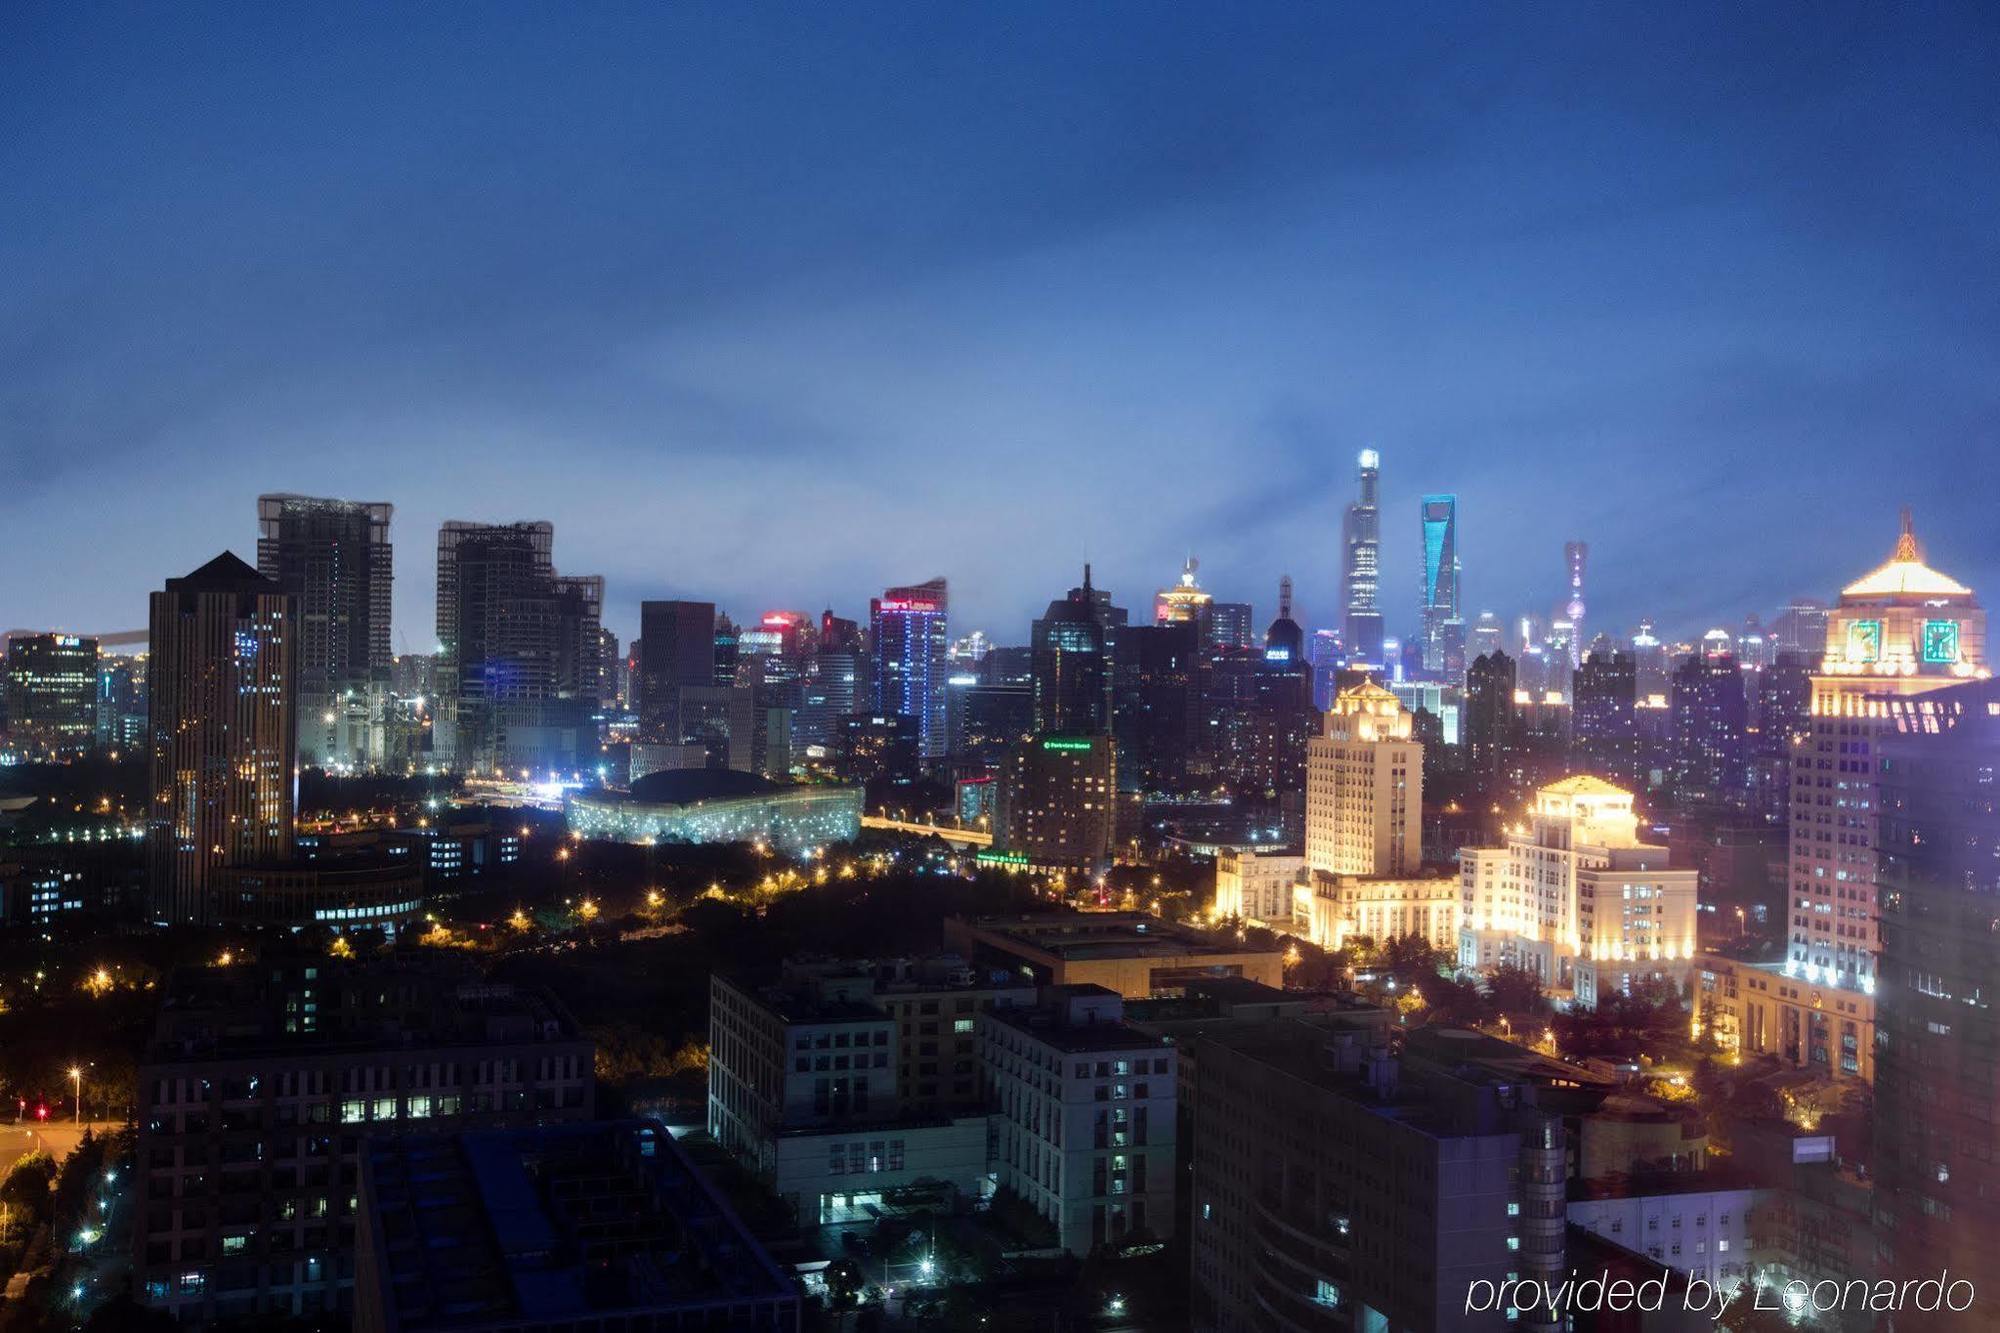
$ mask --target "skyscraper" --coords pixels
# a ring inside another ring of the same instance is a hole
[[[2000,694],[1990,680],[1888,701],[1879,744],[1880,969],[1874,1131],[1877,1154],[1877,1211],[1885,1216],[1895,1278],[1980,1272],[2000,1246],[2000,1172],[1993,1150],[2000,1137],[2000,1077],[1993,1056],[2000,1034],[1991,996],[2000,970],[2000,933],[1994,929],[1995,895],[2000,892],[2000,807],[1994,799],[1995,754],[2000,754]],[[1992,1313],[1963,1327],[1992,1328]]]
[[[1114,729],[1117,747],[1117,771],[1123,790],[1153,793],[1178,793],[1186,788],[1200,714],[1198,627],[1191,621],[1129,627],[1121,632],[1114,664]]]
[[[233,554],[225,552],[184,578],[171,579],[151,597],[148,668],[150,697],[150,795],[147,824],[152,911],[156,920],[203,924],[214,917],[213,889],[219,868],[285,859],[293,846],[296,787],[296,608],[288,594]]]
[[[1091,736],[1040,735],[1014,744],[1003,766],[995,827],[997,847],[1026,856],[1034,867],[1094,874],[1108,861],[1116,832],[1116,758],[1110,735]]]
[[[928,761],[944,757],[949,747],[946,711],[948,590],[946,578],[938,577],[917,585],[889,588],[881,598],[871,600],[870,640],[874,657],[874,681],[877,711],[908,715],[917,723],[922,757]]]
[[[1031,638],[1034,682],[1035,726],[1038,731],[1096,734],[1109,730],[1110,700],[1110,661],[1107,628],[1101,621],[1100,596],[1092,587],[1090,567],[1085,565],[1083,583],[1063,598],[1051,602],[1044,617],[1033,622]]]
[[[1743,675],[1733,654],[1690,655],[1673,674],[1671,698],[1669,782],[1675,796],[1684,803],[1723,804],[1740,800],[1745,790],[1749,726]]]
[[[17,755],[41,761],[73,759],[90,749],[96,737],[99,647],[97,639],[66,634],[20,634],[8,641],[0,690],[4,689],[5,740]]]
[[[1499,649],[1475,658],[1467,670],[1464,738],[1468,771],[1482,792],[1495,796],[1508,789],[1520,739],[1520,709],[1515,697],[1517,672],[1515,662]]]
[[[1379,453],[1372,448],[1360,451],[1357,461],[1358,496],[1346,509],[1343,525],[1343,566],[1344,638],[1350,665],[1383,665],[1383,622],[1378,603],[1380,522],[1379,509]]]
[[[1627,653],[1601,650],[1593,652],[1579,667],[1574,679],[1572,721],[1575,749],[1585,771],[1620,785],[1631,785],[1638,775],[1638,741],[1636,723],[1636,665]]]
[[[584,683],[590,644],[597,640],[602,581],[558,577],[552,565],[553,526],[546,522],[483,524],[452,520],[440,527],[437,566],[437,628],[441,659],[438,672],[439,710],[433,745],[446,762],[462,770],[572,769],[596,749],[592,718],[597,702]]]
[[[1873,992],[1877,944],[1876,827],[1879,811],[1874,747],[1888,729],[1888,699],[1925,694],[1970,678],[1988,676],[1985,615],[1969,587],[1926,565],[1907,510],[1891,560],[1846,587],[1828,616],[1826,652],[1813,682],[1810,733],[1793,754],[1790,832],[1792,918],[1786,968],[1809,981]]]
[[[1450,657],[1464,658],[1464,629],[1460,589],[1456,497],[1449,494],[1424,495],[1420,503],[1422,578],[1420,616],[1423,670],[1434,675],[1447,671]]]
[[[716,676],[716,614],[713,602],[649,600],[642,602],[638,662],[637,703],[639,737],[653,743],[678,744],[685,740],[679,720],[679,691],[684,686],[713,686]]]
[[[389,529],[394,507],[385,502],[363,502],[285,494],[259,496],[258,571],[295,600],[299,618],[297,653],[300,760],[307,763],[367,762],[386,706],[391,654],[393,555]]]
[[[1154,621],[1161,624],[1185,622],[1197,624],[1205,645],[1209,632],[1208,608],[1213,598],[1197,584],[1198,560],[1190,554],[1175,584],[1156,593]]]

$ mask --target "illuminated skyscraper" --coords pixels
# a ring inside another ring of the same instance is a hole
[[[1378,602],[1380,525],[1379,504],[1379,453],[1372,448],[1360,451],[1357,461],[1358,496],[1346,509],[1343,525],[1343,566],[1344,638],[1350,665],[1383,665],[1383,621]]]
[[[21,634],[8,641],[4,667],[5,731],[9,747],[18,755],[37,760],[67,760],[89,751],[97,733],[99,650],[97,639],[65,634]]]
[[[1207,610],[1212,600],[1211,595],[1201,589],[1196,580],[1198,561],[1190,554],[1176,583],[1158,592],[1155,601],[1155,622],[1161,624],[1188,622],[1200,626],[1199,634],[1206,639],[1208,621]]]
[[[269,493],[258,498],[258,571],[295,600],[299,617],[297,652],[300,760],[307,763],[366,762],[378,747],[372,733],[384,722],[391,657],[393,553],[389,532],[393,509],[390,504]]]
[[[940,576],[918,585],[886,589],[883,597],[871,600],[871,641],[875,667],[873,677],[877,712],[904,714],[916,720],[924,760],[943,758],[948,751],[946,682],[949,674],[947,625],[948,605],[947,580]]]
[[[1890,727],[1888,698],[1921,695],[1969,678],[1987,678],[1985,615],[1969,588],[1925,564],[1907,510],[1891,560],[1845,588],[1828,616],[1826,652],[1812,683],[1810,734],[1793,752],[1790,828],[1791,916],[1786,970],[1809,981],[1874,991],[1878,934],[1876,826],[1880,811],[1877,746]]]
[[[1110,658],[1106,626],[1101,622],[1100,595],[1092,588],[1090,568],[1086,564],[1082,585],[1049,605],[1046,615],[1032,624],[1034,719],[1037,731],[1095,734],[1109,730],[1110,704]]]
[[[598,609],[602,601],[602,579],[558,577],[552,565],[553,526],[547,522],[485,524],[453,520],[443,524],[439,532],[436,612],[440,659],[438,675],[439,707],[434,745],[442,761],[464,770],[572,769],[596,753],[596,690],[588,681],[599,641]]]
[[[1447,671],[1448,659],[1457,658],[1462,667],[1464,651],[1464,628],[1460,595],[1460,565],[1457,546],[1456,496],[1447,494],[1424,495],[1420,503],[1422,546],[1422,583],[1420,608],[1422,664],[1425,671],[1433,674]]]
[[[225,867],[281,860],[292,851],[296,794],[296,608],[282,588],[227,551],[189,575],[168,581],[164,591],[152,593],[148,661],[150,698],[150,797],[147,826],[152,912],[156,920],[199,924],[214,918],[217,872]]]

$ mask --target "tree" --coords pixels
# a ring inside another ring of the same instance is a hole
[[[825,1271],[824,1279],[834,1308],[848,1308],[857,1303],[860,1294],[866,1284],[865,1274],[858,1263],[853,1258],[842,1257],[831,1262]]]
[[[57,1174],[57,1163],[47,1152],[34,1152],[19,1158],[0,1185],[0,1201],[19,1209],[36,1223],[46,1223],[54,1210],[52,1186]]]
[[[1383,942],[1374,952],[1371,962],[1375,969],[1392,977],[1401,985],[1413,985],[1441,975],[1448,961],[1440,951],[1433,948],[1426,937],[1414,933],[1393,937]]]
[[[1530,970],[1510,962],[1501,964],[1488,978],[1487,990],[1493,1009],[1518,1024],[1522,1020],[1539,1020],[1549,1008],[1540,978]]]

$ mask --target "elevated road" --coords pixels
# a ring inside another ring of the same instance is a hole
[[[994,841],[991,832],[918,822],[899,820],[881,816],[863,815],[861,825],[864,829],[907,834],[917,836],[936,836],[952,844],[982,848],[991,847]]]

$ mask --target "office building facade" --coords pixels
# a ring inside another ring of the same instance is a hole
[[[227,552],[151,596],[148,663],[150,704],[148,735],[150,794],[146,819],[153,918],[174,923],[204,923],[212,919],[217,872],[221,867],[284,860],[292,850],[296,799],[296,606],[277,584]]]
[[[300,760],[310,764],[338,763],[373,768],[381,757],[373,732],[382,725],[391,665],[391,616],[393,585],[392,506],[384,502],[363,502],[285,494],[267,494],[258,498],[257,569],[296,601],[299,624],[296,650]]]
[[[917,585],[887,589],[882,597],[871,600],[870,641],[873,657],[874,708],[879,712],[904,714],[916,721],[921,755],[926,762],[942,758],[947,754],[946,684],[948,677],[948,584],[942,576]]]
[[[96,744],[98,729],[99,644],[95,638],[56,633],[14,635],[7,643],[0,688],[4,696],[4,728],[0,733],[8,749],[19,759],[38,762],[63,762],[81,756]]]

